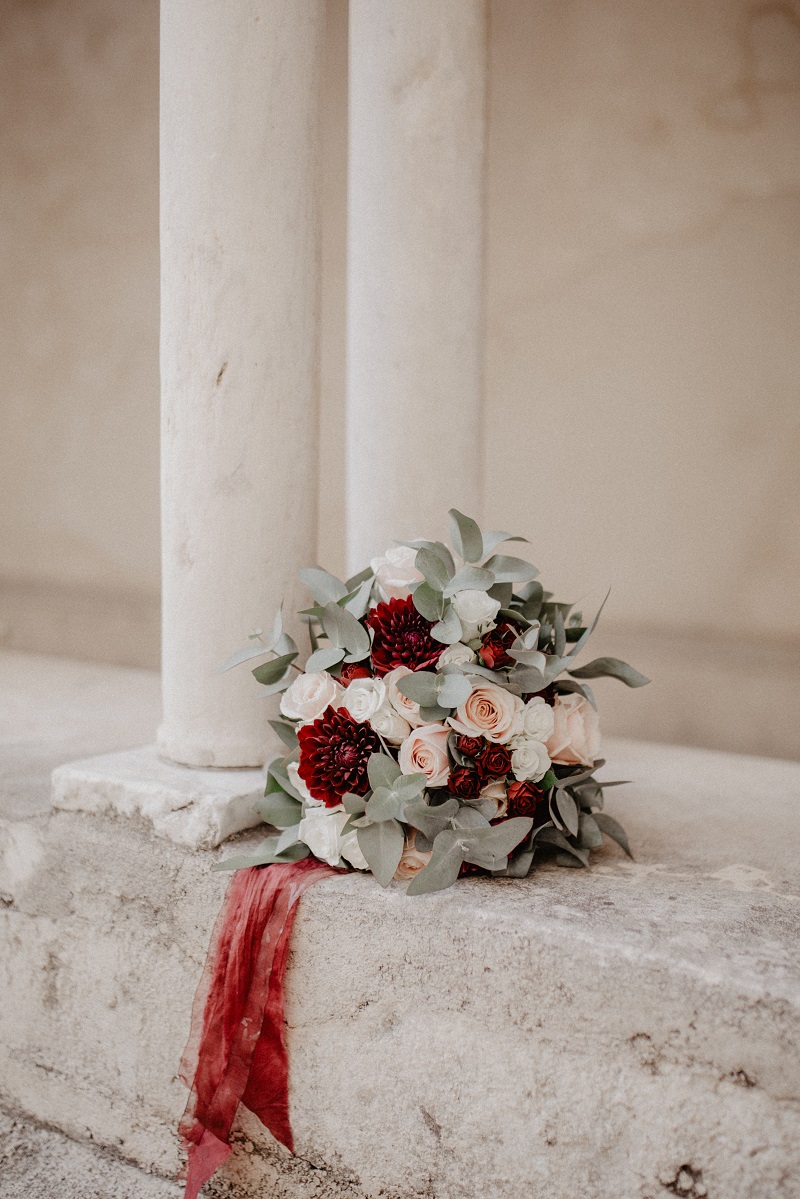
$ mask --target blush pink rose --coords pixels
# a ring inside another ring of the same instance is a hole
[[[428,864],[432,855],[430,851],[422,851],[417,849],[415,845],[416,837],[416,830],[412,830],[406,842],[401,858],[394,876],[396,881],[406,881],[411,879]]]
[[[450,772],[450,768],[447,750],[449,731],[443,724],[434,723],[416,727],[403,742],[399,749],[398,762],[402,773],[407,775],[421,773],[426,775],[429,787],[440,787],[446,785]]]
[[[475,684],[466,702],[457,708],[455,717],[448,718],[448,723],[460,734],[470,737],[484,737],[492,742],[507,743],[514,734],[523,705],[520,698],[490,682]]]
[[[553,709],[554,731],[546,743],[547,750],[553,762],[562,764],[591,766],[600,755],[601,741],[598,715],[585,697],[575,693],[556,696]]]

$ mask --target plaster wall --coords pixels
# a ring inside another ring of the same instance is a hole
[[[638,696],[616,692],[605,710],[610,728],[638,735],[797,756],[800,613],[794,585],[800,558],[798,365],[800,212],[800,5],[789,0],[701,0],[689,6],[625,0],[491,0],[486,257],[486,391],[483,478],[486,520],[530,535],[542,574],[567,597],[589,602],[611,584],[608,643],[619,653],[635,638],[635,663],[668,683]],[[8,0],[0,17],[0,354],[4,383],[0,396],[0,643],[148,665],[157,662],[158,521],[157,0]],[[344,561],[343,447],[347,13],[345,0],[329,0],[325,90],[320,561],[336,571]],[[785,722],[743,711],[738,698],[766,660]]]

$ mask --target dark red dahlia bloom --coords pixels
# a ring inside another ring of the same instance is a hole
[[[370,668],[362,662],[356,663],[344,663],[341,668],[340,677],[341,681],[345,684],[357,678],[367,678],[372,677],[372,672]]]
[[[483,664],[490,669],[495,670],[515,665],[514,661],[507,652],[519,635],[520,629],[513,621],[506,620],[484,635],[481,646],[478,652]]]
[[[488,743],[482,738],[471,737],[464,735],[459,735],[456,742],[457,749],[462,755],[473,759],[477,757]]]
[[[513,781],[508,788],[508,804],[507,817],[532,817],[535,825],[546,818],[547,807],[544,792],[529,781]]]
[[[446,646],[432,639],[430,632],[433,624],[422,616],[414,606],[412,596],[402,600],[392,599],[385,603],[381,603],[371,610],[366,619],[367,626],[374,631],[372,647],[372,662],[377,675],[382,676],[398,666],[407,666],[411,671],[423,670],[435,665]]]
[[[505,777],[511,771],[511,754],[505,746],[494,743],[488,743],[476,762],[479,770],[484,778],[496,778]]]
[[[380,740],[368,723],[358,723],[344,710],[338,711],[329,706],[320,718],[298,730],[300,749],[298,772],[314,798],[323,801],[327,807],[336,807],[347,792],[363,795],[369,790],[367,767],[371,753],[380,751]]]
[[[457,767],[451,771],[448,781],[448,789],[450,793],[464,799],[472,799],[478,797],[481,787],[481,780],[477,771],[466,767]]]

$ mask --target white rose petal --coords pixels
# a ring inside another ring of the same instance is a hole
[[[340,851],[341,857],[347,860],[351,866],[359,870],[370,870],[369,865],[362,852],[358,843],[357,834],[357,830],[352,829],[342,837],[340,843]]]
[[[314,856],[332,866],[339,865],[341,857],[341,830],[350,818],[345,811],[331,811],[323,807],[313,810],[303,817],[298,826],[298,839],[308,846]]]
[[[325,671],[300,674],[283,694],[280,703],[280,711],[290,719],[310,723],[317,719],[330,706],[338,708],[343,693],[340,684]]]
[[[323,805],[323,801],[317,799],[312,796],[306,784],[299,774],[299,767],[297,762],[290,762],[286,767],[286,771],[290,782],[294,788],[302,798],[304,803],[309,806],[315,807]]]
[[[386,686],[383,680],[375,678],[358,678],[350,682],[344,693],[340,706],[347,710],[354,720],[361,723],[368,722],[386,702]]]
[[[391,744],[399,745],[410,733],[411,727],[407,720],[403,717],[387,702],[370,718],[370,724],[374,731]]]
[[[423,576],[416,568],[415,563],[417,551],[410,547],[400,546],[388,549],[383,556],[371,560],[371,567],[374,572],[379,593],[384,602],[393,599],[406,599],[410,594],[412,585],[422,580]]]
[[[452,604],[459,619],[467,625],[475,625],[482,626],[494,620],[501,607],[500,601],[489,596],[486,591],[468,589],[457,592],[453,599]]]
[[[437,668],[447,664],[466,664],[473,663],[477,660],[475,652],[466,645],[461,642],[456,642],[446,648],[439,658]]]
[[[547,742],[554,732],[554,710],[541,696],[534,696],[525,706],[519,717],[519,733],[542,742]]]
[[[495,802],[497,806],[496,815],[491,819],[496,819],[505,815],[508,809],[508,804],[507,787],[505,782],[500,780],[493,780],[485,785],[481,790],[480,795],[480,800],[491,800]]]
[[[541,742],[531,737],[521,736],[513,739],[511,743],[512,753],[512,770],[517,781],[539,782],[552,764],[546,746]]]

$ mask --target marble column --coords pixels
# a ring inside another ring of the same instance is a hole
[[[325,0],[161,0],[161,115],[163,674],[164,712],[158,751],[174,761],[194,766],[236,767],[260,765],[268,748],[266,714],[246,667],[221,676],[218,668],[256,626],[270,626],[284,594],[287,613],[296,610],[293,580],[297,567],[315,560],[318,339],[318,128]]]
[[[477,513],[480,499],[480,410],[482,387],[482,276],[487,17],[484,0],[402,0],[350,0],[348,266],[348,561],[353,570],[396,538],[412,537],[438,527],[449,505]]]

